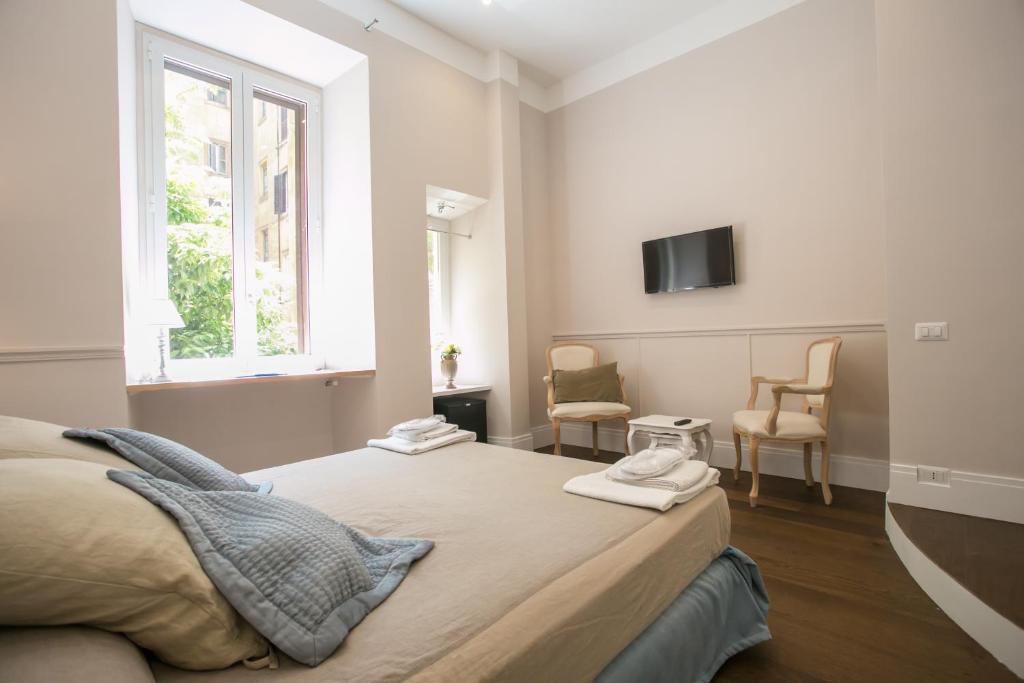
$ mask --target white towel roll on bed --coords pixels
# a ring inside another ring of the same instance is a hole
[[[663,489],[675,492],[680,492],[688,489],[702,480],[709,469],[708,464],[702,461],[688,460],[682,461],[669,471],[653,477],[641,478],[625,475],[622,471],[622,465],[630,460],[628,456],[616,463],[605,472],[608,479],[634,486]]]

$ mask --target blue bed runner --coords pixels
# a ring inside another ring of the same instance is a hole
[[[596,679],[600,683],[704,683],[711,680],[723,663],[734,654],[771,638],[766,619],[769,603],[763,579],[755,562],[739,550],[730,546],[676,598],[662,614],[606,667]]]

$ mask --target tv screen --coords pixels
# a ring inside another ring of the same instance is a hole
[[[647,241],[642,244],[645,287],[646,293],[670,292],[707,287],[717,287],[735,284],[735,274],[732,235],[732,225],[713,229]]]

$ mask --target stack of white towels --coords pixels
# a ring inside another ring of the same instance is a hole
[[[650,447],[632,456],[625,457],[606,470],[573,478],[564,485],[564,490],[570,493],[620,503],[651,508],[663,511],[694,498],[706,489],[717,484],[720,474],[718,470],[701,461],[689,459],[697,452],[691,440],[672,435],[652,435]]]
[[[429,417],[410,420],[396,425],[389,430],[387,438],[381,439],[371,439],[366,443],[370,447],[376,447],[411,455],[422,453],[454,443],[465,441],[474,441],[476,437],[475,433],[459,429],[457,424],[448,424],[444,415],[434,415]]]

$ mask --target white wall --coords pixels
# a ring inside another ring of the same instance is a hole
[[[1024,244],[1024,4],[1016,0],[963,3],[952,0],[880,0],[876,3],[887,232],[890,377],[893,477],[890,500],[1024,522],[1024,461],[1019,454],[1018,416],[1024,397],[1024,374],[1020,361],[1024,322],[1020,298],[1024,283],[1020,262]],[[916,485],[914,468],[918,463],[953,469],[951,488]],[[922,343],[912,340],[914,321],[948,321],[949,342]]]
[[[551,251],[550,261],[531,264],[532,278],[552,274],[544,289],[534,288],[529,303],[532,319],[542,320],[551,307],[551,332],[556,339],[589,339],[600,348],[603,361],[620,361],[634,413],[686,414],[714,418],[714,436],[728,446],[732,412],[745,406],[751,374],[800,375],[808,341],[838,333],[846,340],[839,360],[832,443],[833,454],[881,462],[888,458],[887,434],[885,252],[872,0],[812,0],[548,114],[548,227],[527,234],[549,241],[529,249],[542,259],[546,245]],[[643,293],[641,241],[721,225],[735,226],[738,284],[721,289],[652,295]],[[545,422],[538,373],[546,339],[532,333],[532,416],[537,427]]]
[[[5,246],[0,252],[0,413],[75,423],[126,424],[128,417],[122,354],[122,291],[118,146],[118,80],[116,3],[61,3],[59,8],[26,0],[0,2],[0,62],[3,66],[3,86],[0,90],[0,125],[6,133],[0,139],[0,154],[8,161],[0,186],[0,232]]]
[[[257,387],[236,387],[224,392],[222,405],[198,396],[199,391],[165,395],[143,394],[132,400],[138,422],[164,434],[187,432],[193,441],[183,440],[241,470],[249,461],[261,464],[312,457],[365,445],[366,438],[382,433],[389,425],[431,411],[425,240],[423,236],[423,189],[427,184],[459,188],[478,196],[486,196],[489,173],[487,152],[488,126],[484,84],[379,32],[366,33],[357,22],[316,1],[263,0],[252,4],[368,55],[368,69],[373,253],[372,258],[376,377],[368,380],[342,380],[337,388],[327,389],[314,382],[300,389],[275,384],[260,392]],[[235,443],[219,438],[218,424],[235,424],[236,404],[248,406],[246,420],[260,427],[237,432]],[[335,292],[336,297],[368,298],[369,291]],[[325,188],[325,202],[343,201],[346,195],[328,196],[337,189]],[[284,451],[281,445],[297,432],[296,447]],[[206,409],[194,410],[188,406],[197,401]]]
[[[520,134],[522,158],[523,211],[527,312],[528,355],[527,380],[529,388],[530,424],[534,426],[543,424],[546,420],[546,388],[541,379],[546,373],[545,348],[551,341],[554,330],[553,306],[557,295],[552,289],[553,281],[551,246],[548,218],[548,189],[546,117],[542,112],[524,103],[520,108]]]
[[[368,380],[343,380],[335,390],[316,382],[143,394],[127,400],[122,345],[121,200],[118,155],[119,108],[116,0],[87,3],[56,0],[45,5],[17,0],[0,4],[0,54],[6,67],[0,115],[7,129],[20,132],[1,141],[6,158],[21,159],[19,171],[0,183],[3,234],[8,244],[0,258],[0,361],[31,358],[39,362],[0,363],[0,412],[71,424],[131,424],[177,438],[240,470],[355,447],[390,424],[430,410],[430,371],[425,351],[428,335],[422,190],[426,184],[460,188],[479,196],[488,194],[489,172],[486,85],[379,32],[366,33],[357,22],[313,0],[262,0],[249,3],[367,54],[372,165],[373,293],[377,378]],[[367,297],[368,292],[350,292],[351,297]]]

